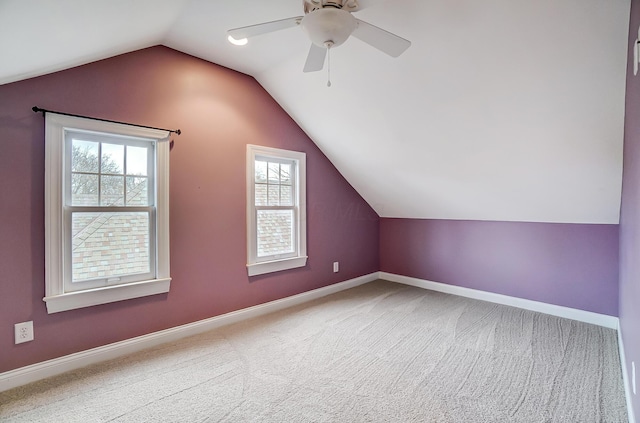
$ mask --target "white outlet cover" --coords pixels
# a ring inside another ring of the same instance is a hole
[[[20,323],[14,325],[15,344],[25,343],[34,340],[33,322],[29,321]]]
[[[334,262],[333,265],[333,272],[338,272],[339,270],[339,262]]]

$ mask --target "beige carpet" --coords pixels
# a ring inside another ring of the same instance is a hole
[[[0,420],[10,422],[461,422],[627,422],[616,334],[613,330],[546,315],[381,281],[377,281],[287,310],[231,326],[16,389],[0,394]]]

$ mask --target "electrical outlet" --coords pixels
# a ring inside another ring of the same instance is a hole
[[[334,262],[333,265],[333,272],[336,273],[339,271],[339,262]]]
[[[14,325],[15,344],[18,344],[31,341],[34,339],[33,321],[29,321],[27,322],[19,323]]]

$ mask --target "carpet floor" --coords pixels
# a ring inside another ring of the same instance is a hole
[[[377,281],[295,307],[236,324],[0,393],[0,420],[8,422],[465,422],[599,422],[622,423],[628,421],[615,330],[511,307],[459,297],[383,281]]]

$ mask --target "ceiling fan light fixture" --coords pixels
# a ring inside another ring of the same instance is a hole
[[[323,69],[325,60],[330,57],[330,51],[335,47],[339,46],[352,36],[392,57],[397,57],[412,45],[410,41],[376,26],[355,18],[351,13],[361,9],[360,0],[303,0],[305,16],[298,16],[241,27],[228,30],[229,41],[235,44],[240,40],[242,44],[246,44],[244,38],[249,38],[293,27],[300,26],[312,42],[303,70],[305,72],[315,72]]]
[[[243,46],[247,44],[248,43],[248,39],[247,38],[235,39],[230,34],[227,38],[228,41],[232,44],[238,46]]]
[[[307,34],[313,43],[320,47],[325,47],[325,43],[331,41],[333,47],[339,46],[345,42],[357,27],[357,22],[351,13],[344,10],[333,8],[324,8],[315,10],[304,16],[300,25]]]

